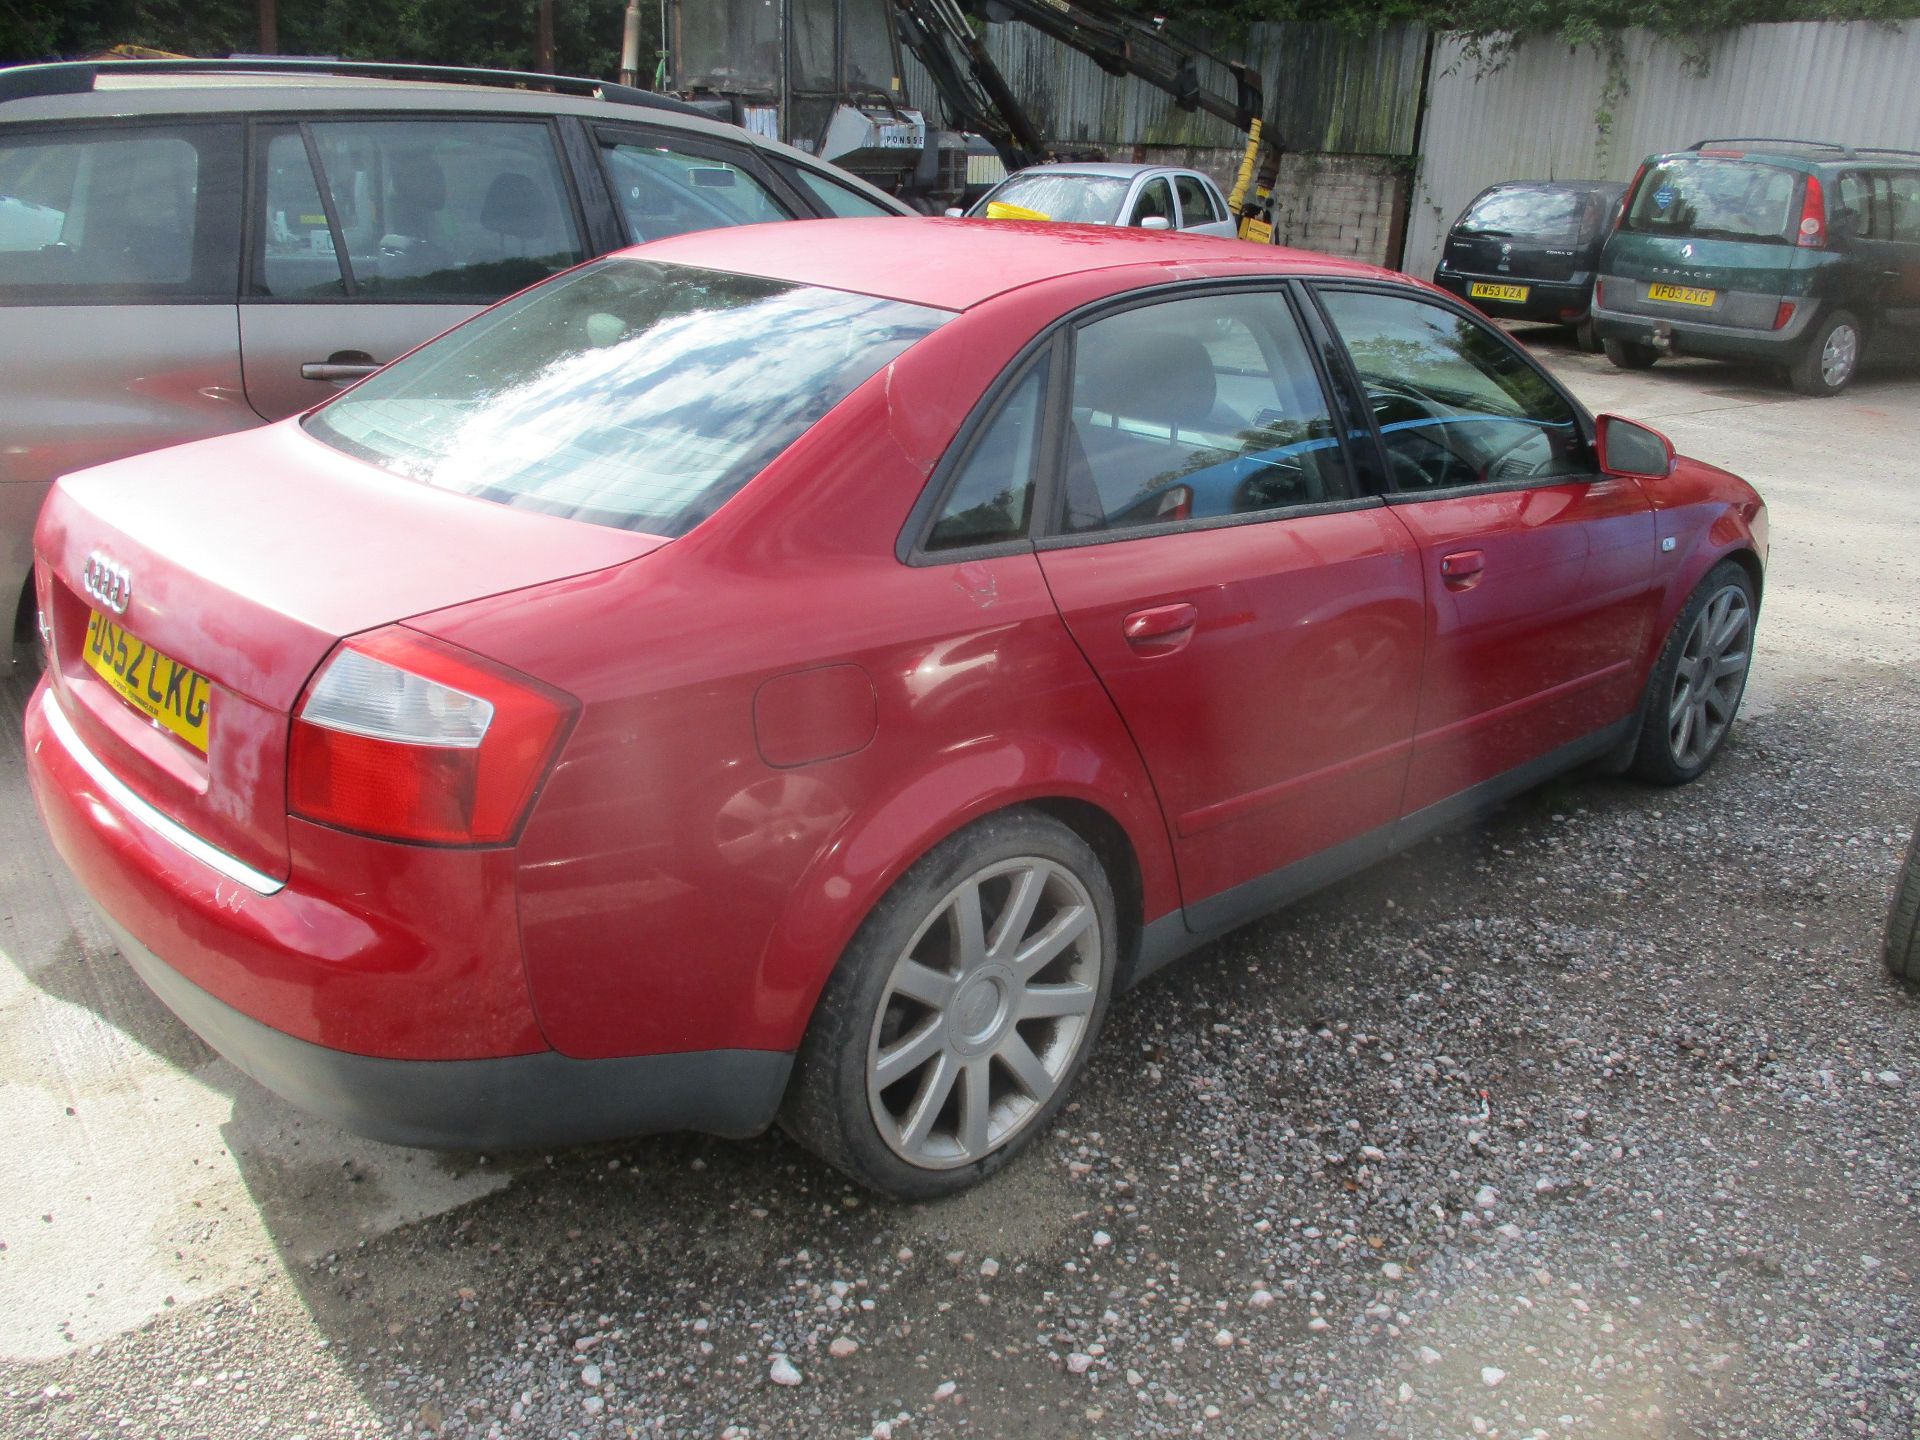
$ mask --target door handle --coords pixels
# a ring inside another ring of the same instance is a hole
[[[1128,643],[1139,652],[1150,654],[1167,653],[1180,648],[1190,639],[1198,619],[1198,610],[1191,603],[1179,602],[1150,608],[1130,613],[1123,622],[1123,633]]]
[[[301,367],[302,379],[336,383],[360,379],[380,368],[380,362],[375,361],[367,352],[355,350],[343,350],[332,353],[325,362],[306,362]]]
[[[1441,559],[1439,566],[1443,580],[1450,588],[1459,589],[1469,588],[1478,582],[1484,572],[1485,564],[1484,553],[1478,549],[1449,553]]]

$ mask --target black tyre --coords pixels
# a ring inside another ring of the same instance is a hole
[[[1859,322],[1848,310],[1834,310],[1814,327],[1800,353],[1788,368],[1789,380],[1795,390],[1805,395],[1821,397],[1836,395],[1849,385],[1857,373],[1866,340]]]
[[[1640,735],[1631,768],[1638,777],[1657,784],[1676,785],[1691,782],[1708,769],[1725,743],[1743,694],[1751,659],[1755,615],[1754,588],[1745,570],[1735,561],[1723,561],[1708,573],[1681,610],[1655,664],[1644,703]]]
[[[1603,342],[1603,349],[1609,361],[1616,367],[1631,370],[1640,370],[1652,367],[1660,357],[1658,351],[1651,345],[1643,342],[1608,339]]]
[[[1105,1017],[1118,950],[1113,889],[1093,851],[1072,829],[1034,810],[1014,809],[982,819],[939,844],[898,881],[864,922],[828,980],[801,1046],[779,1123],[808,1149],[870,1189],[901,1199],[925,1199],[964,1190],[998,1169],[1048,1123],[1077,1082]]]
[[[1601,353],[1604,344],[1597,335],[1594,322],[1590,316],[1573,327],[1573,337],[1578,350],[1588,353]]]
[[[1916,826],[1895,891],[1886,929],[1884,958],[1889,971],[1896,977],[1909,982],[1920,983],[1920,826]]]

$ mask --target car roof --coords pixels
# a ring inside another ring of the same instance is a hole
[[[1615,181],[1571,179],[1551,179],[1547,180],[1503,180],[1489,185],[1483,194],[1504,190],[1519,189],[1563,190],[1587,193],[1619,192],[1625,190],[1625,182]]]
[[[0,127],[12,123],[300,112],[376,112],[547,116],[568,115],[588,120],[665,128],[744,145],[812,171],[820,171],[905,215],[907,207],[870,184],[793,147],[705,115],[672,98],[628,91],[634,100],[604,99],[591,94],[517,87],[510,72],[472,72],[497,78],[466,83],[430,77],[433,67],[391,67],[418,72],[423,78],[386,78],[366,73],[327,73],[322,62],[274,70],[270,60],[251,70],[244,61],[201,69],[169,69],[166,62],[107,62],[95,64],[16,67],[7,74],[27,92],[10,99],[0,92]],[[34,73],[68,72],[91,81],[85,88],[32,90]],[[600,83],[567,77],[544,77],[578,90]]]
[[[1393,272],[1355,261],[1226,238],[1108,226],[970,219],[964,218],[812,220],[802,226],[758,225],[672,237],[619,253],[872,295],[958,312],[1017,288],[1083,272],[1135,266],[1169,280],[1187,275],[1309,275],[1406,280]]]

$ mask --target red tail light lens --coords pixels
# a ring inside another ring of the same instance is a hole
[[[307,819],[384,838],[442,845],[500,844],[512,839],[553,759],[574,707],[569,697],[469,654],[399,626],[344,641],[328,659],[304,693],[293,719],[288,776],[289,809]]]
[[[1791,321],[1796,309],[1796,302],[1782,300],[1778,305],[1772,328],[1777,331],[1785,328]]]
[[[1647,165],[1644,161],[1637,169],[1631,181],[1621,195],[1613,217],[1613,227],[1618,228],[1623,221],[1642,181],[1647,172]]]
[[[1593,303],[1596,306],[1604,307],[1605,301],[1604,280],[1595,280]]]
[[[1824,248],[1826,243],[1825,209],[1822,184],[1817,177],[1810,175],[1806,177],[1803,203],[1796,240],[1797,246],[1809,248]]]

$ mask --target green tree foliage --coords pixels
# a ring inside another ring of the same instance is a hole
[[[533,69],[535,58],[535,0],[277,0],[279,50],[283,54]],[[204,58],[261,51],[256,0],[0,0],[0,63],[67,58],[99,53],[117,45],[135,45]],[[555,68],[560,72],[610,78],[617,73],[625,0],[554,0]],[[644,78],[653,71],[658,30],[658,0],[644,0],[640,66]]]

